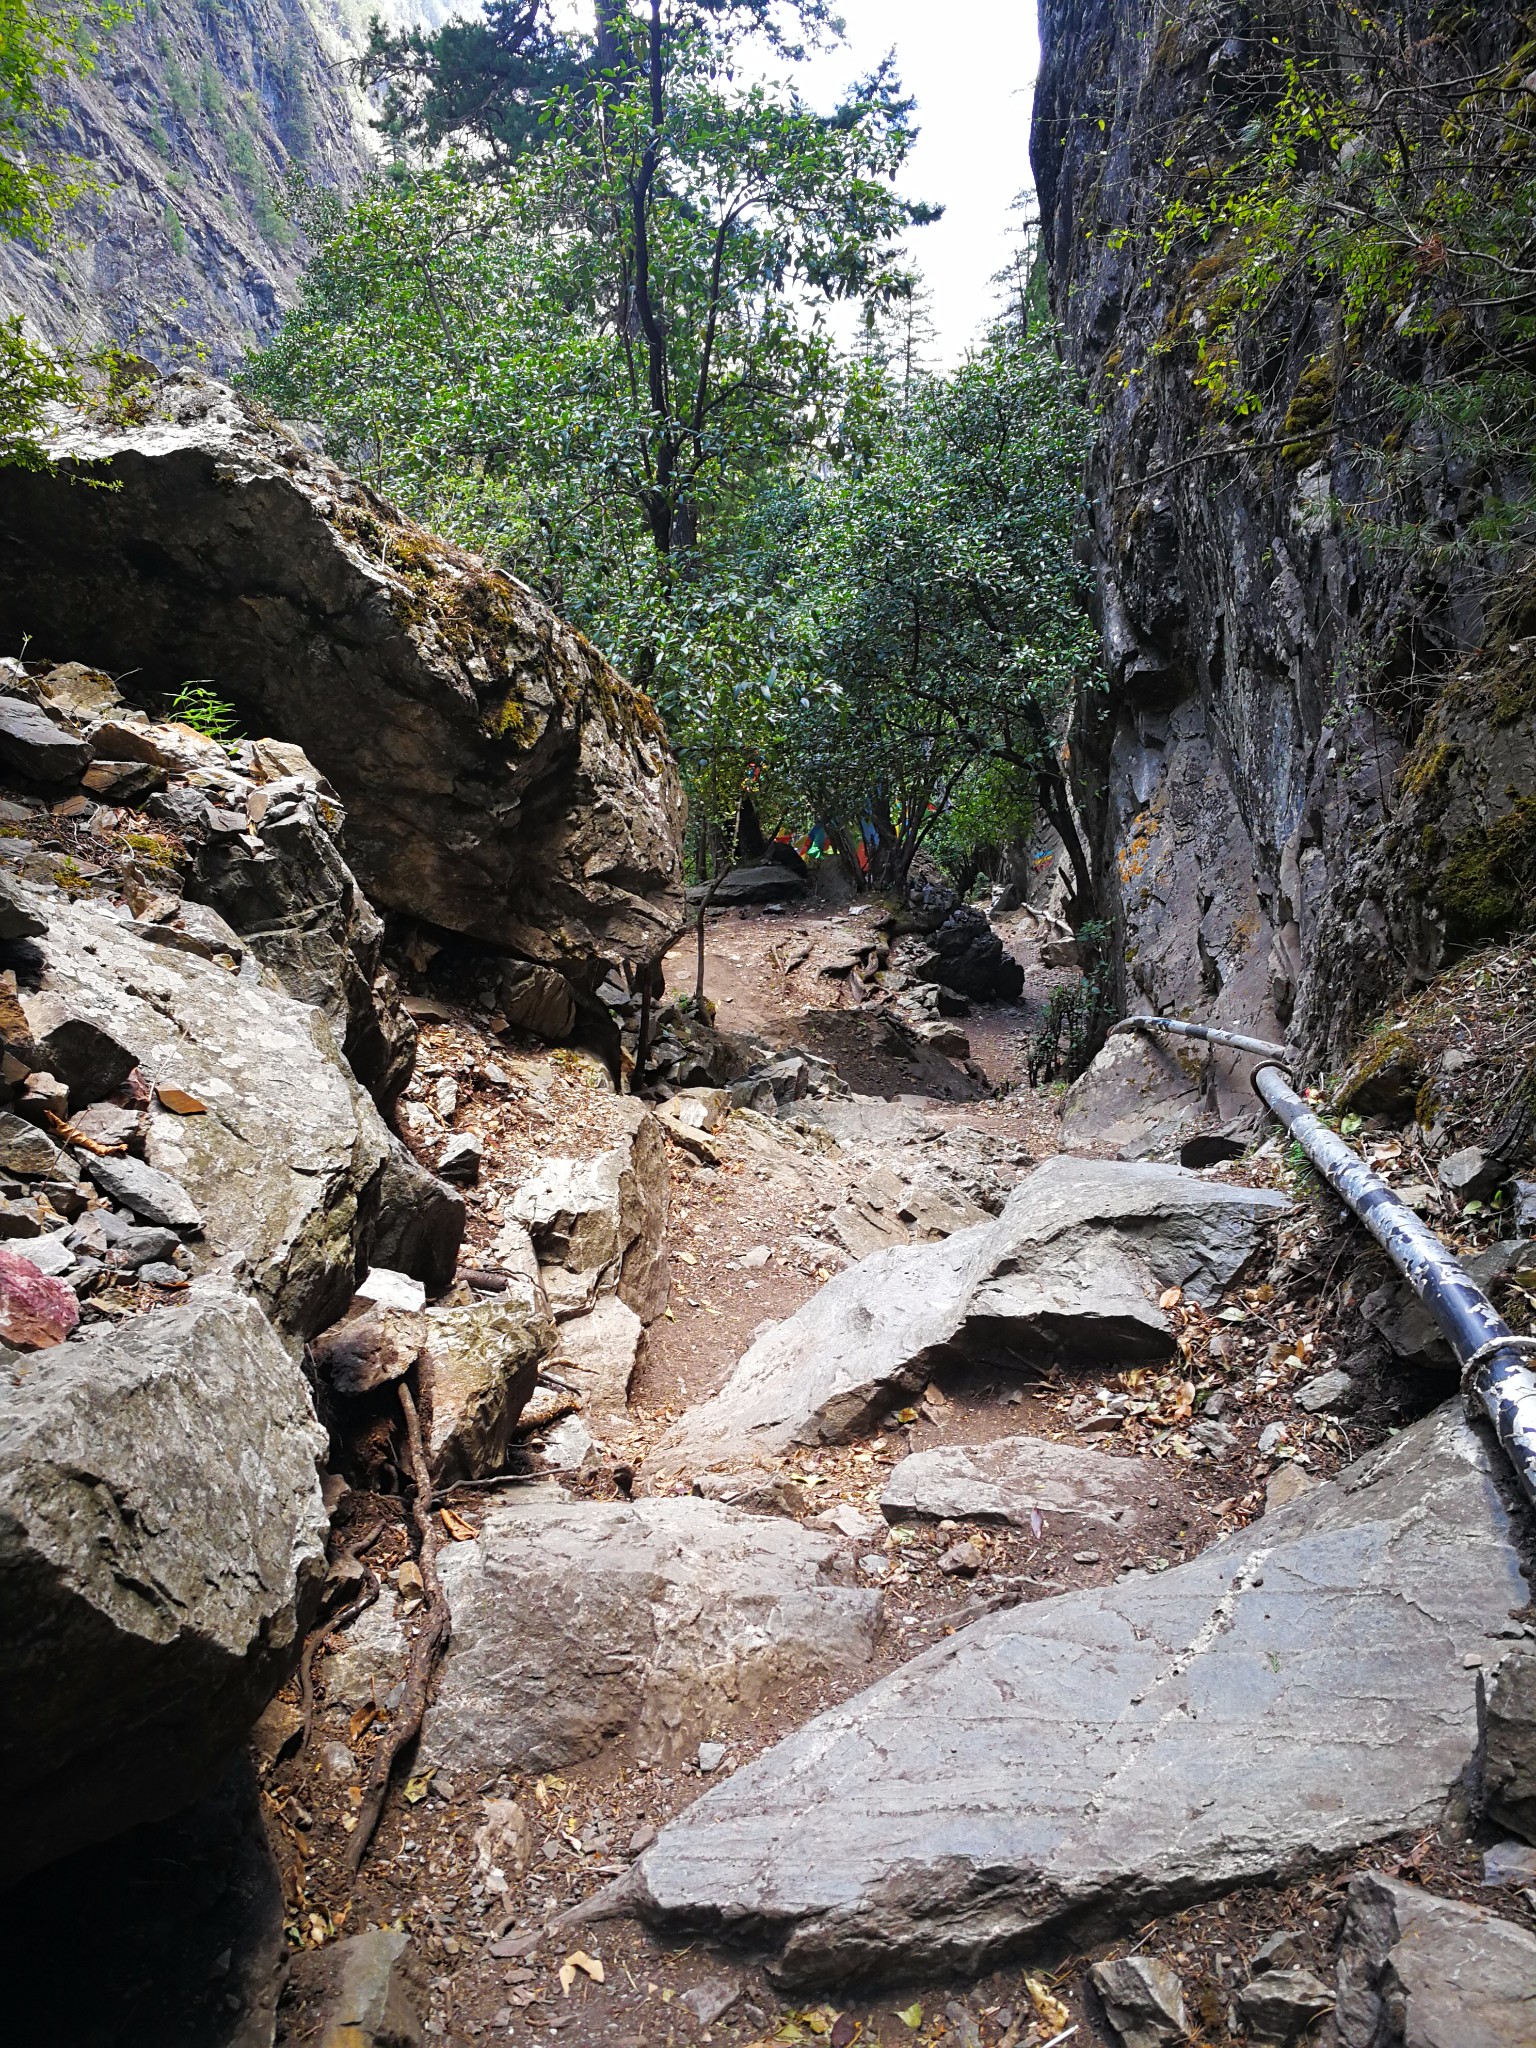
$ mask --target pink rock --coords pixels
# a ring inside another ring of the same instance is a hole
[[[59,1279],[44,1275],[23,1257],[0,1244],[0,1339],[20,1350],[36,1350],[59,1344],[80,1322],[79,1304],[72,1288]]]

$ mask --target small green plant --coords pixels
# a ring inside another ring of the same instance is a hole
[[[234,754],[243,736],[233,706],[221,698],[206,683],[186,683],[171,700],[171,711],[176,720],[223,747],[230,756]]]
[[[1077,983],[1060,985],[1051,993],[1043,1026],[1030,1049],[1027,1060],[1030,1085],[1072,1081],[1082,1074],[1105,1043],[1114,1008],[1113,978],[1107,953],[1111,927],[1100,921],[1085,922],[1077,935],[1083,970]]]

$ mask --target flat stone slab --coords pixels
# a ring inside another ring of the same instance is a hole
[[[532,1499],[506,1498],[485,1509],[477,1541],[444,1547],[438,1566],[453,1617],[453,1636],[423,1733],[422,1758],[458,1772],[556,1769],[622,1738],[639,1754],[662,1758],[692,1753],[701,1738],[724,1737],[737,1717],[789,1679],[868,1664],[884,1607],[879,1591],[838,1581],[835,1571],[846,1551],[834,1537],[691,1497],[609,1504],[573,1501],[542,1491]]]
[[[665,1929],[702,1929],[763,1946],[784,1982],[896,1979],[931,1973],[973,1973],[1084,1928],[1128,1927],[1249,1879],[1290,1879],[1330,1857],[1436,1821],[1478,1746],[1477,1660],[1495,1661],[1510,1611],[1528,1599],[1509,1513],[1493,1476],[1495,1453],[1450,1404],[1340,1476],[1176,1570],[988,1615],[711,1788],[590,1911],[634,1909]]]
[[[1015,1436],[976,1446],[945,1446],[908,1455],[892,1469],[879,1503],[887,1522],[948,1519],[1029,1527],[1033,1513],[1129,1528],[1139,1518],[1151,1478],[1140,1462],[1030,1436]]]
[[[1335,2039],[1339,2048],[1529,2048],[1536,2040],[1536,1935],[1488,1910],[1463,1904],[1371,1871],[1351,1878],[1340,1946]]]
[[[997,1218],[934,1243],[892,1247],[857,1262],[750,1348],[717,1394],[685,1415],[647,1458],[646,1479],[752,1469],[778,1460],[791,1445],[840,1442],[870,1428],[922,1387],[945,1356],[965,1355],[1007,1368],[1060,1360],[1124,1366],[1174,1355],[1174,1336],[1157,1297],[1172,1284],[1209,1306],[1257,1249],[1266,1226],[1291,1207],[1280,1194],[1203,1178],[1175,1167],[1057,1157],[1020,1183]]]

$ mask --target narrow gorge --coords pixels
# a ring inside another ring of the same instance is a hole
[[[1536,20],[1518,8],[1296,0],[1041,0],[1032,133],[1013,152],[1038,214],[1003,270],[996,316],[944,364],[923,323],[922,66],[870,63],[829,112],[796,68],[842,46],[814,0],[501,0],[474,15],[150,0],[0,26],[0,895],[0,1545],[3,2006],[14,2039],[94,2048],[692,2048],[1536,2048],[1536,1527],[1525,1454],[1536,1390]]]

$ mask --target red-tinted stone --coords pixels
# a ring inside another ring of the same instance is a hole
[[[72,1288],[59,1279],[44,1275],[23,1257],[0,1244],[0,1339],[20,1350],[37,1350],[60,1343],[80,1322],[79,1304]]]

